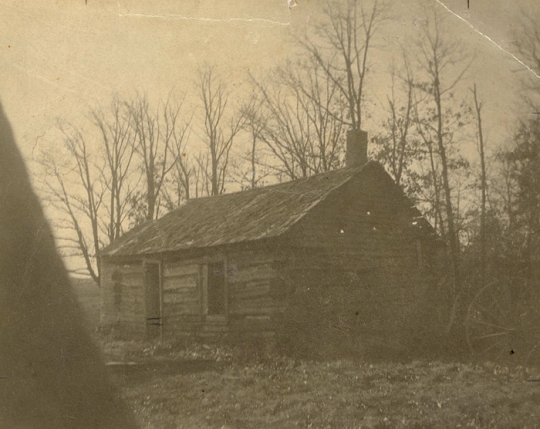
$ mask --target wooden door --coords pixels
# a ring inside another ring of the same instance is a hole
[[[147,335],[151,338],[156,338],[161,332],[162,323],[161,306],[160,279],[160,268],[159,264],[149,264],[145,266],[145,299],[146,319]]]

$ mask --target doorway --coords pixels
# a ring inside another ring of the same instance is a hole
[[[161,332],[162,323],[161,308],[161,298],[160,275],[160,265],[156,263],[157,264],[145,264],[145,302],[146,330],[148,338],[155,338],[159,336]]]

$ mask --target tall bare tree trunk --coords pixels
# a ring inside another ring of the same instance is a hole
[[[419,47],[417,60],[427,79],[420,87],[426,95],[425,103],[426,115],[421,125],[427,135],[424,139],[435,146],[440,168],[440,181],[442,188],[447,235],[446,240],[448,247],[450,264],[452,297],[453,303],[448,324],[448,331],[452,332],[456,321],[461,324],[463,319],[462,296],[461,259],[460,246],[456,221],[457,207],[453,204],[451,178],[452,164],[451,151],[454,141],[454,134],[460,129],[462,110],[455,111],[454,90],[461,82],[472,61],[472,57],[463,51],[462,46],[456,41],[445,37],[443,22],[444,18],[435,5],[424,24],[422,38],[418,40]]]
[[[225,185],[228,173],[229,161],[229,156],[235,137],[242,128],[244,123],[244,114],[234,114],[226,117],[230,95],[225,84],[217,74],[215,65],[206,65],[199,70],[199,78],[196,84],[203,110],[203,127],[204,139],[207,149],[204,154],[200,154],[197,160],[199,168],[206,181],[203,187],[207,187],[209,195],[219,195],[225,191]]]
[[[486,213],[487,191],[487,181],[485,159],[485,154],[484,150],[485,146],[484,142],[482,120],[482,103],[478,101],[476,85],[475,83],[472,92],[473,93],[475,109],[477,120],[477,124],[478,146],[480,158],[481,172],[481,206],[480,229],[480,234],[481,280],[482,287],[486,281],[486,265],[487,261],[486,238]]]
[[[443,135],[443,119],[442,103],[440,91],[440,83],[437,75],[434,87],[434,100],[436,105],[437,119],[437,142],[441,165],[441,170],[442,182],[445,199],[445,205],[448,234],[447,238],[450,248],[455,293],[459,294],[461,287],[460,260],[460,254],[459,241],[456,229],[449,176],[448,161],[446,151],[446,147]]]

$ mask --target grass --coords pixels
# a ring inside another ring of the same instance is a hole
[[[224,429],[233,428],[378,428],[416,429],[425,428],[540,428],[540,382],[530,380],[540,379],[540,369],[498,365],[493,363],[417,361],[407,363],[334,361],[330,362],[297,361],[273,356],[258,355],[240,348],[214,347],[197,344],[185,346],[169,343],[160,344],[132,341],[117,341],[103,334],[94,333],[108,361],[134,361],[141,365],[114,368],[113,375],[143,429],[214,428]],[[98,288],[83,282],[76,287],[91,326],[97,327],[99,311]]]
[[[130,350],[129,359],[146,363],[126,374],[115,373],[123,395],[134,411],[144,429],[211,428],[474,428],[540,428],[540,382],[529,381],[540,377],[540,369],[502,366],[490,363],[451,363],[415,361],[408,363],[375,363],[343,361],[323,362],[297,361],[282,358],[268,359],[238,359],[238,351],[233,349],[194,345],[188,347],[158,346],[148,343],[142,344],[117,342],[107,347],[108,359],[118,359],[121,350]],[[203,366],[193,366],[193,360],[211,364]]]

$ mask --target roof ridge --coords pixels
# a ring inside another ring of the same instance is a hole
[[[298,183],[302,181],[308,181],[315,178],[325,175],[341,172],[347,171],[354,172],[354,170],[360,171],[367,165],[371,163],[377,163],[374,161],[368,161],[367,163],[359,167],[345,167],[327,171],[314,174],[310,176],[295,179],[284,182],[275,183],[264,186],[248,189],[231,192],[215,195],[209,195],[188,199],[186,203],[199,200],[204,200],[212,198],[217,198],[231,196],[236,195],[241,193],[243,194],[253,192],[258,192],[266,190],[272,188],[280,187],[295,183]],[[172,210],[175,211],[176,209]]]

